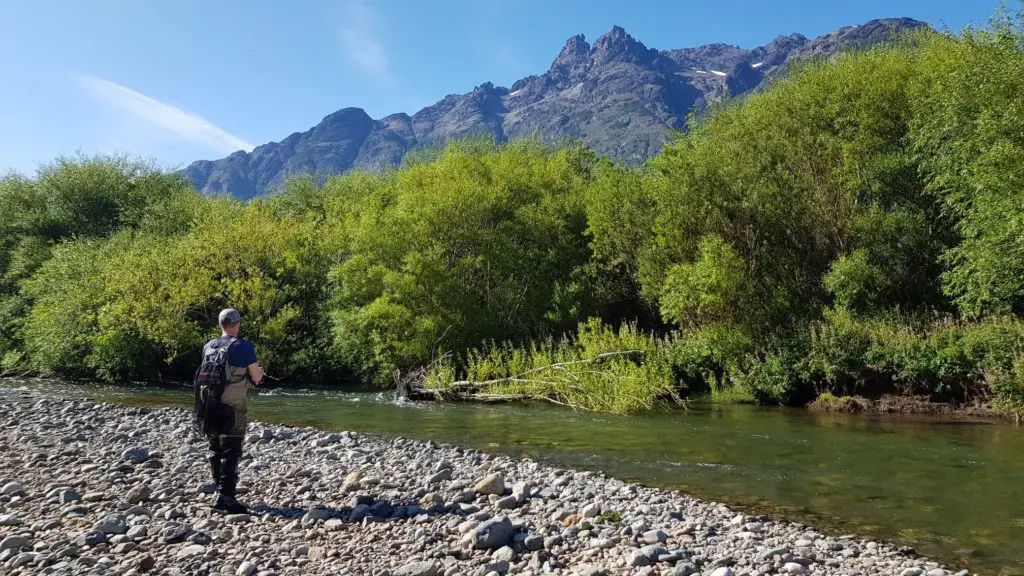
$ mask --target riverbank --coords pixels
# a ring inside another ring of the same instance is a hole
[[[974,417],[997,421],[1020,421],[1020,417],[1004,411],[996,410],[990,402],[976,401],[972,403],[953,403],[935,402],[927,396],[907,396],[885,395],[875,398],[868,398],[860,396],[838,396],[825,392],[806,405],[807,410],[818,412],[923,415],[947,417]]]
[[[7,471],[0,492],[0,559],[10,574],[102,574],[447,574],[716,574],[948,574],[940,566],[880,543],[824,536],[798,525],[738,514],[726,506],[622,482],[593,473],[548,468],[532,462],[424,442],[253,423],[241,474],[252,516],[223,516],[210,510],[203,443],[188,440],[187,412],[175,409],[138,409],[86,402],[45,400],[2,404],[0,465]]]

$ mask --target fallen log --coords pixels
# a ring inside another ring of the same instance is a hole
[[[532,368],[516,375],[485,380],[460,380],[448,383],[438,388],[424,386],[427,374],[433,366],[422,367],[403,375],[397,369],[394,374],[397,397],[411,401],[497,403],[531,401],[545,402],[577,410],[583,409],[583,406],[571,401],[572,394],[565,391],[570,389],[576,392],[582,392],[580,376],[584,374],[598,374],[614,381],[616,377],[613,373],[604,374],[598,369],[586,370],[579,367],[605,361],[611,359],[645,354],[644,350],[627,350],[602,353],[591,358],[561,362]],[[524,385],[513,387],[526,392],[503,394],[487,392],[493,386],[498,386],[503,384]],[[531,373],[543,378],[530,378]],[[608,409],[614,410],[609,404]]]

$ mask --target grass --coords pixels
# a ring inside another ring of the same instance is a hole
[[[679,402],[668,363],[664,361],[657,337],[640,331],[632,324],[624,324],[617,330],[594,320],[580,324],[577,334],[564,336],[559,340],[549,339],[520,347],[509,345],[492,345],[470,351],[458,368],[448,359],[435,363],[424,376],[424,387],[435,390],[464,393],[467,397],[502,396],[538,399],[578,409],[616,413],[631,413],[653,408],[665,400]]]

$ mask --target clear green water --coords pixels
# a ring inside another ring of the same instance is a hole
[[[626,417],[571,412],[546,406],[524,405],[396,405],[389,394],[329,393],[259,394],[252,399],[250,412],[256,419],[335,430],[352,430],[433,440],[530,457],[549,464],[596,470],[648,485],[669,488],[810,524],[827,532],[885,538],[950,564],[989,574],[1024,574],[1024,428],[992,422],[884,416],[820,414],[797,410],[743,406],[712,406]],[[138,405],[188,405],[189,395],[181,390],[125,389],[46,384],[56,394]]]

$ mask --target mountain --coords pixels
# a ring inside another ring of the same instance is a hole
[[[659,152],[669,130],[683,128],[688,112],[715,100],[755,90],[784,71],[787,63],[797,59],[833,55],[842,50],[866,47],[890,39],[894,33],[926,25],[910,18],[874,20],[863,25],[845,27],[812,40],[800,34],[780,36],[765,46],[749,49],[722,44],[670,50],[648,48],[617,25],[590,45],[582,35],[571,36],[546,72],[518,80],[509,89],[485,82],[467,94],[451,95],[411,115],[400,113],[375,120],[360,108],[344,108],[329,115],[311,129],[255,148],[252,152],[237,151],[224,159],[196,161],[183,172],[201,192],[248,198],[275,190],[289,174],[308,173],[322,176],[354,169],[377,170],[397,165],[408,151],[440,144],[457,137],[486,134],[502,141],[535,132],[548,141],[568,136],[581,139],[600,154],[634,165]]]

